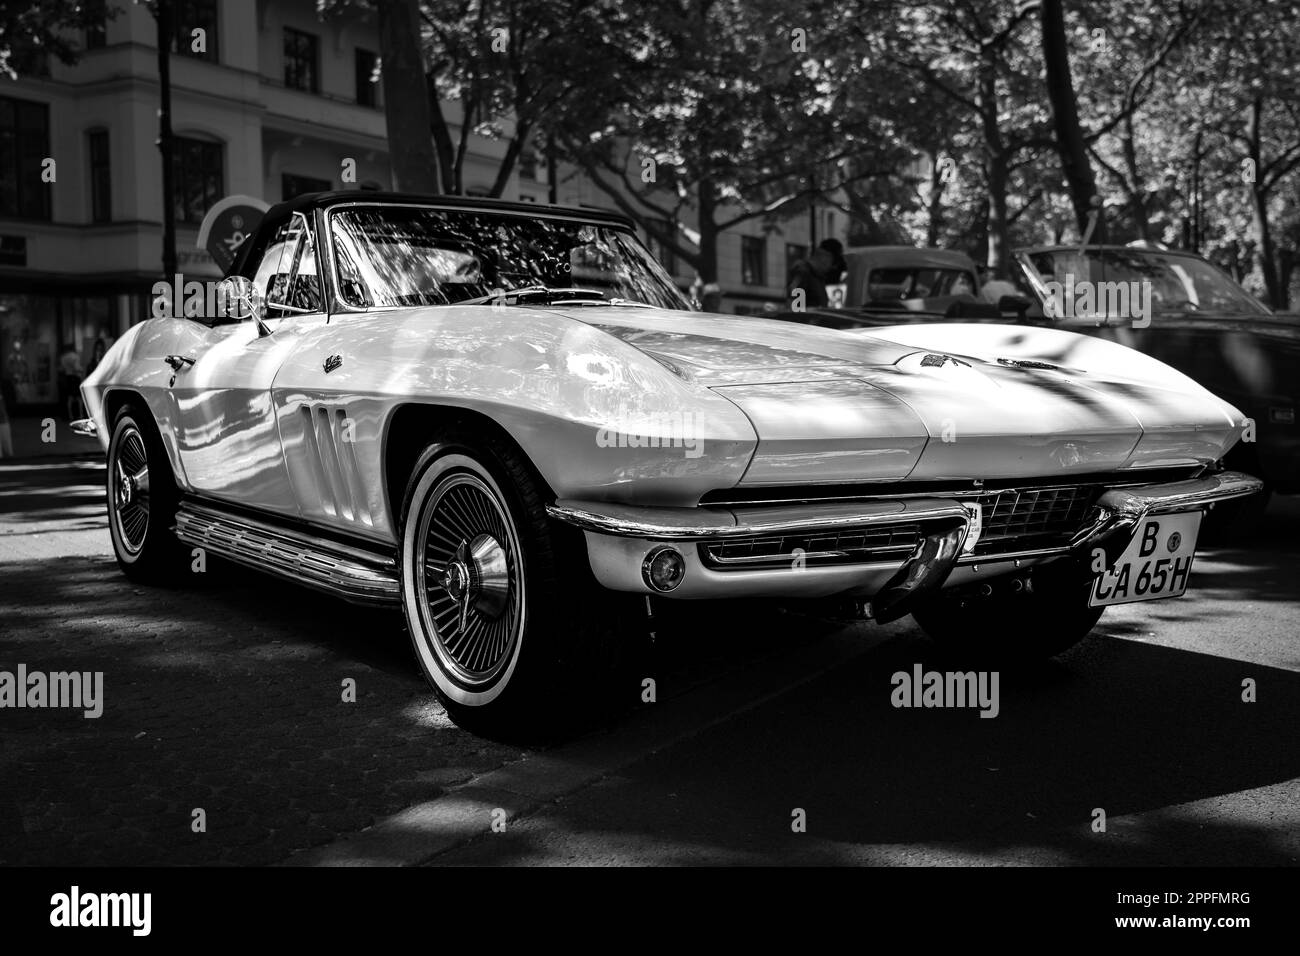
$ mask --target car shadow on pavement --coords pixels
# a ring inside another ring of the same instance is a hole
[[[0,670],[103,672],[104,715],[88,720],[78,710],[6,709],[0,763],[0,864],[268,864],[365,826],[527,753],[522,747],[474,736],[452,723],[418,672],[400,613],[357,607],[209,556],[203,573],[189,573],[177,587],[146,587],[125,580],[111,556],[6,563],[0,566]],[[776,631],[758,639],[734,630],[737,615],[721,610],[731,633],[724,639],[683,649],[666,637],[657,673],[665,682],[665,699],[789,642]],[[621,674],[625,710],[638,702],[639,672]],[[606,703],[578,732],[607,726],[619,714]],[[205,814],[207,832],[193,832],[196,809]],[[717,629],[707,615],[685,629]],[[345,700],[345,681],[355,681],[355,702]],[[648,631],[629,639],[649,641]]]
[[[89,720],[78,710],[6,709],[0,763],[0,864],[270,863],[345,833],[521,755],[519,750],[478,739],[451,725],[416,671],[399,614],[357,608],[217,561],[186,588],[148,588],[127,582],[110,556],[5,564],[0,572],[0,670],[103,672],[103,715]],[[203,810],[207,832],[196,832],[196,810]]]
[[[986,720],[974,710],[898,708],[891,703],[894,674],[951,669],[954,661],[926,642],[911,636],[894,639],[793,692],[750,711],[741,719],[668,747],[518,823],[506,834],[485,836],[434,863],[560,863],[581,859],[660,864],[791,863],[931,864],[1294,865],[1300,860],[1295,779],[1300,776],[1300,754],[1292,743],[1300,711],[1300,674],[1098,635],[1055,662],[1000,672],[1000,713]],[[1242,681],[1255,680],[1259,702],[1244,703]],[[802,810],[807,832],[792,832],[792,819]]]

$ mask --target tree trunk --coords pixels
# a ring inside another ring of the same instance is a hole
[[[458,195],[464,194],[465,189],[464,178],[464,166],[467,155],[473,117],[477,109],[478,99],[477,94],[472,93],[462,101],[462,118],[453,166],[453,178],[452,191]]]
[[[381,72],[393,189],[401,191],[432,193],[437,191],[436,160],[430,132],[430,111],[424,71],[419,46],[419,23],[418,0],[377,0],[379,44],[382,58]]]
[[[509,183],[512,174],[527,141],[530,131],[528,125],[519,123],[498,166],[497,174],[489,195],[498,198],[502,196]]]
[[[945,184],[942,177],[942,171],[938,166],[939,156],[937,150],[930,152],[929,157],[931,165],[930,190],[927,207],[926,245],[930,248],[938,245],[942,222],[942,201]]]
[[[1256,96],[1252,103],[1247,122],[1247,136],[1255,180],[1251,185],[1252,209],[1252,225],[1257,248],[1258,261],[1270,306],[1277,310],[1282,300],[1279,284],[1273,240],[1268,215],[1269,191],[1265,184],[1261,160],[1262,154],[1262,131],[1263,103],[1261,97]]]
[[[1268,194],[1257,183],[1252,190],[1252,225],[1256,240],[1258,260],[1270,306],[1275,309],[1283,308],[1283,296],[1280,285],[1274,246],[1268,214]]]
[[[698,264],[698,272],[705,289],[701,297],[703,311],[721,312],[721,290],[717,289],[718,277],[718,258],[717,253],[718,231],[715,218],[716,210],[716,198],[712,178],[704,177],[698,184],[698,208],[699,216],[698,229],[700,237]]]
[[[1146,208],[1143,175],[1138,161],[1134,137],[1134,128],[1132,112],[1125,117],[1121,143],[1127,178],[1128,202],[1137,238],[1146,241],[1150,240],[1150,230],[1149,215]]]
[[[1279,311],[1289,311],[1291,302],[1290,292],[1292,279],[1297,263],[1297,258],[1294,250],[1285,248],[1278,251],[1278,282],[1280,299],[1278,307]]]
[[[1097,199],[1096,185],[1078,115],[1077,101],[1071,75],[1062,0],[1041,0],[1042,49],[1045,68],[1047,94],[1053,113],[1058,151],[1081,237],[1087,234],[1090,215],[1096,213],[1096,223],[1091,232],[1091,241],[1101,243],[1106,241],[1105,224],[1101,206]]]
[[[436,78],[432,72],[426,75],[426,86],[429,98],[432,134],[438,166],[439,181],[443,192],[450,193],[453,180],[453,166],[454,148],[450,132],[437,91]]]
[[[979,108],[984,144],[986,178],[989,194],[987,203],[988,215],[988,245],[987,264],[995,278],[1006,278],[1006,265],[1009,243],[1009,227],[1007,209],[1007,193],[1009,174],[1006,151],[1000,134],[996,86],[997,70],[996,51],[987,43],[982,51],[979,78]]]
[[[1007,191],[1008,173],[1005,159],[1001,154],[988,157],[987,177],[989,186],[988,213],[988,251],[986,263],[995,277],[1006,278],[1006,265],[1010,244],[1007,205]]]

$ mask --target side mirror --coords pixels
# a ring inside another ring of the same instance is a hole
[[[270,334],[270,329],[264,324],[265,305],[258,290],[251,280],[243,276],[236,275],[223,279],[218,287],[217,321],[227,325],[251,320],[256,322],[261,337]]]

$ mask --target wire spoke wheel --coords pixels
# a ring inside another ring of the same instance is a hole
[[[131,423],[123,429],[116,442],[115,453],[109,467],[109,507],[110,517],[122,546],[129,555],[138,555],[143,547],[148,533],[150,517],[150,487],[148,473],[148,455],[144,439],[138,427]]]
[[[429,644],[444,671],[466,690],[478,691],[495,684],[514,655],[525,625],[520,584],[519,544],[509,512],[495,488],[474,472],[457,470],[443,475],[426,498],[418,521],[416,543],[421,561],[416,578],[420,612]]]

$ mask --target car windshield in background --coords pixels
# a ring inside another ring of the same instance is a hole
[[[1195,257],[1135,249],[1096,249],[1079,253],[1076,249],[1034,253],[1027,256],[1028,261],[1044,283],[1053,281],[1065,284],[1069,275],[1076,282],[1150,282],[1152,310],[1156,312],[1204,312],[1247,315],[1269,314],[1269,310],[1213,265]]]
[[[868,277],[867,294],[868,300],[872,302],[913,299],[924,299],[975,293],[973,276],[965,270],[949,269],[900,267],[872,269]]]
[[[329,220],[342,299],[353,307],[436,305],[493,300],[500,295],[526,289],[517,301],[597,303],[616,300],[671,309],[688,309],[687,301],[654,259],[630,232],[608,226],[550,218],[412,206],[347,206],[331,213]]]

